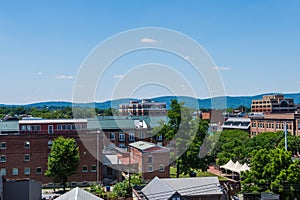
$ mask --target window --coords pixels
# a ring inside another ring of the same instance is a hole
[[[115,133],[109,133],[109,139],[111,140],[115,140]]]
[[[163,135],[157,135],[156,138],[156,140],[161,141],[163,139],[162,136]]]
[[[22,125],[21,128],[22,131],[26,131],[26,125]]]
[[[6,149],[6,142],[1,142],[1,149]]]
[[[28,168],[24,168],[24,173],[25,175],[29,175],[30,173],[30,168],[26,167]]]
[[[159,170],[159,172],[164,172],[164,165],[160,165]]]
[[[139,139],[144,139],[145,137],[145,133],[143,132],[139,132]]]
[[[276,125],[276,129],[280,128],[279,127],[277,122]],[[299,130],[300,130],[300,129],[299,128]]]
[[[42,174],[42,168],[41,167],[37,167],[36,170],[36,174]]]
[[[119,141],[125,141],[125,134],[124,133],[120,133],[119,136]]]
[[[51,148],[52,146],[52,142],[53,144],[52,140],[49,140],[48,143],[48,148]]]
[[[0,160],[0,162],[6,162],[6,155],[1,155]]]
[[[129,141],[135,141],[135,136],[134,132],[130,132],[132,133],[129,133]]]
[[[97,168],[96,165],[92,165],[91,168],[91,172],[97,172]]]
[[[0,173],[3,177],[4,176],[6,175],[6,168],[1,168]]]
[[[71,125],[69,123],[67,126],[67,130],[71,130]]]
[[[147,162],[148,164],[152,164],[153,160],[151,155],[147,157]]]
[[[24,161],[30,161],[30,155],[29,154],[25,154],[24,157]]]
[[[88,166],[84,165],[82,167],[82,172],[88,172]]]
[[[13,168],[12,171],[12,175],[18,175],[18,168]]]
[[[57,125],[57,130],[62,130],[62,125]]]
[[[24,144],[24,148],[30,148],[30,142],[29,141],[25,141]]]
[[[53,125],[48,125],[48,134],[53,134]]]
[[[119,148],[126,148],[125,144],[123,143],[119,143]]]
[[[149,172],[153,172],[153,166],[152,165],[148,165],[148,167],[147,171]]]

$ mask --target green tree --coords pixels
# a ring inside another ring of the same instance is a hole
[[[65,191],[66,183],[68,182],[68,178],[72,175],[75,174],[79,164],[79,149],[76,144],[75,139],[71,138],[69,138],[59,137],[54,140],[52,145],[50,154],[48,158],[48,168],[45,173],[45,175],[49,177],[53,177],[53,181],[56,183],[61,183],[63,186]]]
[[[288,150],[292,152],[293,155],[296,155],[300,153],[300,136],[292,136],[289,134],[287,139],[288,143],[287,142]],[[278,147],[283,148],[285,147],[285,138],[283,138],[278,145]]]
[[[242,174],[242,184],[243,192],[273,192],[279,194],[282,198],[293,199],[297,196],[299,199],[300,189],[300,175],[299,160],[293,161],[291,155],[291,151],[286,151],[282,148],[270,149],[272,150],[262,149],[254,152],[253,156],[250,163],[251,169],[248,171]]]
[[[154,134],[161,134],[166,140],[171,141],[175,147],[176,151],[176,155],[177,177],[182,173],[188,174],[193,169],[201,169],[206,170],[207,164],[204,162],[205,158],[200,159],[199,156],[200,148],[204,139],[207,134],[208,125],[207,121],[203,121],[198,119],[192,119],[192,110],[184,106],[184,103],[180,103],[176,100],[172,100],[170,105],[170,109],[168,112],[168,118],[169,120],[167,124],[162,124],[159,128],[154,130]]]
[[[226,131],[222,131],[218,141],[217,142],[212,153],[214,155],[217,157],[217,164],[222,165],[226,163],[231,159],[234,161],[246,162],[246,161],[248,157],[248,153],[245,147],[245,145],[249,139],[249,133],[239,130],[224,130]]]

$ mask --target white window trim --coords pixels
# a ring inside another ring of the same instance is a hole
[[[119,141],[125,141],[125,133],[119,133]]]
[[[87,165],[83,165],[82,168],[82,172],[84,172],[84,173],[88,172],[88,166]],[[86,170],[83,169],[83,167],[86,167]]]
[[[12,168],[12,175],[16,176],[16,175],[20,174],[18,172],[18,168]],[[17,173],[14,173],[14,171],[15,169],[16,171],[15,172]]]
[[[42,174],[42,167],[37,167],[36,170],[36,174]],[[41,170],[41,172],[38,172],[37,169],[40,168]]]
[[[29,162],[30,160],[30,154],[25,154],[24,156],[24,160],[25,162]],[[26,159],[26,156],[28,156],[28,159]]]
[[[115,140],[115,133],[109,133],[109,139],[111,140]],[[111,137],[112,136],[114,137]]]
[[[96,165],[92,165],[91,168],[91,172],[97,172],[97,167]],[[96,169],[94,171],[93,168],[94,166]]]
[[[136,133],[133,132],[129,133],[129,141],[135,141],[135,134]]]
[[[159,167],[159,172],[164,172],[165,170],[165,166],[161,164]],[[162,170],[161,168],[162,166]]]
[[[153,156],[152,155],[148,155],[147,158],[147,164],[153,164]],[[151,162],[149,162],[149,158],[151,157]]]
[[[24,175],[30,175],[31,171],[30,173],[30,169],[31,168],[28,167],[24,168]],[[26,168],[28,170],[26,174]]]
[[[0,158],[0,162],[4,163],[5,161],[6,163],[6,155],[1,155]],[[4,159],[5,160],[2,160],[2,156]]]
[[[30,148],[30,142],[29,141],[25,141],[24,144],[24,148]],[[28,145],[28,146],[27,147],[27,145]]]
[[[153,172],[153,165],[148,165],[147,172]],[[151,167],[151,170],[148,169]]]
[[[1,142],[1,149],[6,149],[7,147],[7,143],[5,142]],[[5,147],[2,147],[3,144],[5,144]]]

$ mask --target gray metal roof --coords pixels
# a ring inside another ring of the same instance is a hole
[[[96,196],[78,187],[77,187],[73,189],[57,198],[57,200],[103,200],[103,199]]]
[[[160,179],[155,177],[151,182],[142,189],[142,191],[146,197],[150,200],[167,199],[171,197],[177,191],[181,196],[185,197],[192,196],[215,195],[222,195],[221,189],[219,187],[220,183],[217,177],[205,177],[183,178],[176,178]]]
[[[120,119],[102,118],[88,118],[87,121],[88,122],[87,125],[88,130],[92,130],[97,129],[105,130],[128,129],[135,129],[135,125],[134,120],[130,119]]]
[[[129,146],[133,147],[142,151],[143,151],[150,148],[155,147],[158,145],[149,142],[141,141],[137,141],[139,142],[130,143]]]
[[[0,121],[0,132],[18,132],[19,130],[19,122],[17,121]]]

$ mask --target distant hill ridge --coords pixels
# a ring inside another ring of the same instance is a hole
[[[164,96],[152,98],[153,101],[160,102],[166,102],[168,108],[172,99],[177,99],[184,102],[187,107],[196,108],[194,109],[203,108],[211,108],[212,98],[202,99],[197,99],[192,97],[182,96],[177,97],[175,96]],[[261,99],[265,95],[271,95],[275,93],[267,93],[253,96],[226,96],[226,103],[228,108],[236,108],[242,105],[250,108],[252,100]],[[74,106],[79,107],[86,107],[91,108],[95,107],[99,109],[106,109],[111,107],[117,109],[118,109],[119,104],[127,103],[131,100],[138,100],[131,98],[124,98],[122,99],[110,100],[103,102],[79,103],[74,103]],[[60,101],[51,101],[47,102],[41,102],[23,105],[14,105],[0,104],[1,107],[17,107],[21,106],[28,107],[52,107],[50,106],[57,107],[69,107],[73,105],[72,102]],[[286,98],[293,98],[296,103],[300,103],[300,93],[291,93],[289,94],[284,94]],[[223,97],[216,97],[212,99],[218,101]]]

